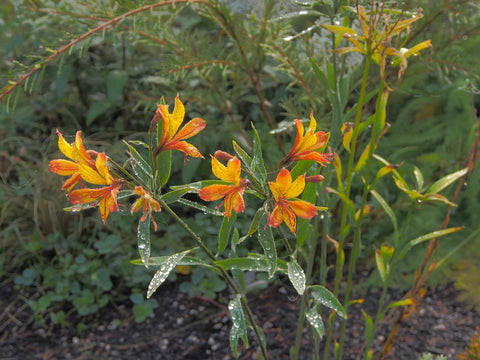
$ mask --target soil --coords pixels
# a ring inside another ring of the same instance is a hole
[[[89,319],[89,328],[79,334],[74,323],[70,326],[38,326],[33,320],[32,313],[23,296],[18,296],[10,283],[0,293],[1,306],[0,325],[0,359],[50,360],[55,359],[86,359],[189,360],[224,360],[235,359],[229,347],[230,322],[225,304],[229,296],[228,292],[223,294],[223,303],[199,297],[191,298],[186,294],[179,291],[177,283],[163,285],[154,296],[159,303],[153,316],[138,324],[132,315],[131,304],[125,304],[102,311]],[[463,350],[480,324],[480,314],[458,301],[455,289],[451,285],[434,290],[429,290],[415,313],[403,322],[397,342],[389,355],[388,360],[416,360],[424,351],[436,355],[444,354],[448,359],[455,359],[457,354]],[[287,281],[282,284],[268,288],[250,296],[249,302],[267,337],[270,359],[288,359],[289,349],[294,344],[300,301]],[[361,308],[371,315],[380,293],[371,293],[363,297],[365,301],[352,307],[347,329],[344,360],[354,360],[361,353],[364,336],[364,320]],[[257,346],[250,335],[250,347],[239,346],[239,359],[260,359]],[[311,359],[309,336],[305,334],[300,359]],[[389,325],[387,321],[376,335],[377,348],[382,343],[388,333]],[[391,293],[392,300],[399,300],[402,294]]]

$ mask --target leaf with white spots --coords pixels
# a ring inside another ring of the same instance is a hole
[[[161,284],[166,280],[170,273],[191,250],[187,250],[180,253],[174,254],[166,258],[164,263],[160,267],[160,268],[154,275],[152,279],[149,284],[147,294],[147,299],[151,297]]]

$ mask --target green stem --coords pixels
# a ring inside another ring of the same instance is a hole
[[[302,335],[306,314],[307,307],[308,303],[308,299],[306,295],[303,295],[302,298],[300,311],[298,319],[297,330],[296,332],[295,343],[292,354],[293,355],[292,360],[298,360],[299,356]],[[311,279],[311,274],[312,274],[315,255],[316,247],[316,239],[312,237],[313,232],[310,232],[310,237],[309,235],[308,241],[310,244],[308,250],[306,275],[307,283],[308,285],[308,279]],[[314,225],[314,229],[318,226],[317,221]]]
[[[357,108],[350,147],[350,152],[348,160],[346,180],[345,193],[346,198],[350,198],[350,194],[352,182],[352,178],[354,167],[353,165],[356,153],[357,142],[359,133],[359,127],[368,80],[369,70],[371,62],[371,57],[367,56],[365,61],[365,65],[357,107]],[[338,252],[335,266],[334,287],[334,295],[338,298],[340,282],[342,278],[344,261],[344,257],[342,254],[347,231],[347,221],[348,209],[347,204],[343,204],[341,218],[340,232],[338,244]],[[328,323],[328,333],[325,344],[323,359],[328,360],[329,358],[329,351],[333,330],[333,318],[331,318]]]
[[[268,355],[266,347],[263,341],[257,325],[256,325],[253,313],[249,306],[245,294],[241,290],[227,271],[221,267],[217,267],[223,278],[233,290],[236,295],[240,295],[242,304],[248,319],[252,325],[256,337],[262,353],[265,360],[268,360]],[[207,246],[199,236],[172,210],[164,200],[160,198],[158,200],[162,208],[190,235],[197,244],[213,262],[217,261],[217,257],[215,255]]]
[[[393,254],[392,258],[390,262],[390,269],[387,275],[379,302],[372,329],[372,335],[367,339],[364,352],[363,359],[367,359],[368,352],[370,348],[373,341],[374,335],[379,323],[383,318],[385,314],[384,304],[388,291],[394,270],[398,261],[398,249],[396,248]],[[413,212],[414,206],[413,201],[409,208],[408,213],[405,219],[404,225],[400,233],[400,239],[404,237],[404,233],[407,227],[410,223],[410,219]],[[397,244],[400,246],[398,239],[397,240]]]
[[[368,155],[365,166],[364,184],[363,189],[362,198],[359,210],[359,215],[355,225],[353,245],[350,257],[344,301],[345,310],[347,311],[349,304],[353,280],[353,275],[355,271],[356,262],[360,254],[361,238],[361,224],[363,217],[363,210],[366,204],[369,191],[372,156],[374,152],[378,134],[379,134],[381,111],[385,111],[381,109],[382,95],[384,87],[383,81],[378,90],[376,112],[376,118],[372,130],[370,138]],[[346,327],[346,320],[343,320],[340,334],[339,347],[339,357],[341,360],[343,350]]]

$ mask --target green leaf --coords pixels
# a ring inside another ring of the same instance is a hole
[[[303,270],[296,260],[296,259],[292,257],[291,261],[287,263],[288,271],[288,276],[290,281],[298,293],[299,295],[303,295],[306,285],[306,278],[305,274]]]
[[[131,165],[133,170],[135,174],[141,182],[147,189],[151,189],[152,180],[153,178],[152,169],[150,165],[144,158],[132,145],[125,141],[123,142],[128,146],[131,159]]]
[[[179,200],[184,195],[189,192],[188,191],[187,189],[183,190],[176,190],[170,191],[162,195],[161,198],[166,203],[168,204],[173,203]]]
[[[463,176],[468,172],[469,168],[465,168],[463,169],[445,176],[440,179],[430,186],[427,192],[427,194],[434,194],[438,193]]]
[[[276,271],[277,263],[277,256],[276,247],[272,231],[270,226],[266,226],[266,216],[262,216],[259,228],[258,229],[258,239],[264,251],[267,260],[268,266],[268,272],[269,278],[273,277]]]
[[[265,187],[267,178],[267,173],[264,162],[262,153],[261,142],[260,138],[256,129],[252,123],[252,127],[254,131],[255,136],[253,142],[254,154],[252,162],[252,171],[257,179],[259,179],[261,184]]]
[[[155,273],[152,279],[149,284],[147,292],[147,299],[151,297],[158,288],[167,278],[172,270],[177,266],[184,256],[186,256],[190,250],[186,250],[186,251],[169,256],[161,266],[159,270]]]
[[[213,267],[203,260],[199,258],[192,256],[185,256],[179,261],[177,265],[188,266],[198,266]],[[161,266],[168,260],[169,256],[159,256],[157,257],[150,257],[147,262],[147,266]],[[144,265],[141,259],[136,259],[129,262],[135,265]],[[189,250],[192,251],[192,249]]]
[[[373,340],[374,332],[375,334],[373,327],[373,321],[371,317],[366,312],[362,310],[362,313],[365,319],[365,326],[366,338],[371,340],[372,338]]]
[[[411,240],[406,244],[400,255],[400,258],[403,258],[409,250],[413,247],[431,239],[434,238],[450,234],[458,231],[463,229],[463,227],[453,227],[445,229],[436,231],[424,235]]]
[[[163,151],[157,156],[156,160],[157,162],[158,176],[161,186],[165,185],[168,181],[170,177],[171,171],[171,156],[172,151],[170,150],[168,151]]]
[[[148,267],[147,263],[150,256],[151,251],[150,234],[150,215],[147,211],[145,221],[139,220],[137,231],[137,246],[142,262]]]
[[[224,213],[223,213],[219,211],[197,203],[186,199],[181,198],[177,200],[177,201],[182,204],[196,209],[201,211],[205,214],[208,214],[216,216],[225,216]]]
[[[114,102],[118,100],[118,98],[122,92],[125,85],[128,79],[128,73],[123,70],[113,70],[108,73],[107,78],[107,97],[110,102]]]
[[[86,114],[86,126],[90,126],[96,118],[109,110],[111,106],[111,103],[107,101],[99,101],[94,103],[93,103],[88,110]]]
[[[250,236],[256,232],[259,226],[261,220],[264,214],[264,213],[263,209],[258,209],[253,218],[248,231],[246,235],[243,236],[238,240],[237,244],[243,242],[246,238]]]
[[[248,166],[252,163],[252,159],[244,149],[234,141],[231,143],[233,144],[233,148],[236,154],[241,161]]]
[[[324,333],[324,325],[322,319],[320,315],[316,310],[311,309],[307,312],[306,317],[307,319],[310,324],[315,330],[318,335],[319,338],[322,338]]]
[[[406,306],[411,305],[413,304],[413,300],[411,298],[407,298],[402,300],[396,301],[392,303],[387,306],[386,310],[395,307]]]
[[[414,166],[414,168],[413,172],[417,183],[417,187],[420,192],[424,191],[423,190],[424,182],[424,178],[422,173],[418,167]]]
[[[329,290],[324,287],[320,285],[312,285],[314,286],[309,286],[312,296],[316,302],[322,304],[327,307],[335,311],[338,315],[344,319],[346,319],[347,315],[343,307],[336,297]]]
[[[231,258],[220,260],[214,262],[217,266],[221,267],[227,270],[233,270],[235,269],[244,271],[248,271],[269,272],[270,267],[265,256],[258,254],[249,254],[249,257],[235,258]],[[283,273],[287,273],[287,265],[285,261],[278,259],[276,266],[277,270]]]
[[[230,219],[226,215],[223,219],[219,234],[218,241],[218,254],[222,253],[225,249],[228,243],[228,242],[233,225],[235,223],[237,214],[233,211]]]
[[[244,314],[241,302],[241,296],[242,295],[238,294],[229,302],[228,307],[229,311],[232,322],[232,328],[230,336],[230,344],[232,351],[236,350],[237,345],[239,336],[248,348],[249,346],[246,327],[246,323]]]
[[[398,226],[396,216],[394,212],[386,201],[379,193],[374,190],[371,190],[370,192],[381,206],[390,219],[392,223],[394,228],[395,240],[395,244],[397,244],[399,239]]]

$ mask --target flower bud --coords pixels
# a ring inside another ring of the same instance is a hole
[[[311,176],[307,176],[305,179],[306,182],[315,183],[319,183],[323,181],[324,180],[324,176],[320,175],[315,175]]]
[[[214,154],[215,158],[217,158],[219,160],[227,161],[231,160],[234,156],[226,152],[219,150],[217,150]]]

